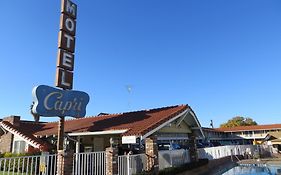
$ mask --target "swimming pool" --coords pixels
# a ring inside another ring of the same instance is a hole
[[[260,166],[255,166],[253,165],[249,166],[245,166],[241,165],[233,168],[222,174],[225,175],[281,175],[281,165],[279,166],[266,166],[268,165]]]

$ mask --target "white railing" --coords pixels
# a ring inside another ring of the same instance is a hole
[[[216,147],[204,148],[198,149],[198,158],[206,158],[210,160],[217,159],[229,156],[236,155],[240,155],[251,154],[253,155],[256,148],[256,146],[252,145],[229,145],[227,146],[222,146]]]
[[[34,156],[17,157],[9,158],[0,158],[0,174],[11,175],[56,175],[57,161],[57,155],[53,155],[43,154],[44,155]],[[75,153],[73,156],[73,175],[106,175],[106,159],[105,152],[91,152],[87,153]],[[198,158],[206,158],[210,160],[222,158],[227,156],[238,155],[253,154],[257,149],[257,147],[252,145],[231,145],[227,146],[223,146],[206,148],[198,149]],[[130,155],[118,156],[118,175],[130,175],[142,172],[146,170],[147,162],[146,163],[147,158],[145,154],[138,154],[136,155]],[[159,151],[158,155],[159,167],[160,170],[171,167],[176,167],[190,162],[189,150],[180,149],[182,150],[175,150]]]
[[[11,175],[27,175],[25,174],[32,175],[55,175],[56,173],[56,167],[57,155],[40,155],[36,156],[27,156],[19,157],[1,158],[0,161],[0,174]]]
[[[139,154],[135,155],[130,155],[118,156],[118,175],[129,175],[139,173],[145,171],[146,167],[146,155],[144,154]]]
[[[125,155],[121,156],[118,156],[118,175],[128,175],[130,174],[129,170],[130,171],[128,166],[129,162],[128,164],[129,160],[129,156]]]
[[[88,153],[75,153],[73,159],[73,174],[76,175],[106,175],[106,168],[105,163],[106,161],[105,156],[105,152],[90,152]]]
[[[159,165],[159,169],[161,170],[170,167],[174,167],[182,165],[186,163],[190,162],[189,151],[187,150],[182,149],[178,150],[173,150],[159,151],[158,155]]]

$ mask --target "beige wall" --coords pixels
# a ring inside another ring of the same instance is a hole
[[[179,126],[176,126],[176,123],[174,122],[169,125],[164,127],[157,132],[160,133],[191,133],[191,131],[187,124],[183,121],[182,121]]]

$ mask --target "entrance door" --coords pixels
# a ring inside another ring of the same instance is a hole
[[[93,142],[94,146],[94,152],[100,151],[104,151],[104,138],[94,138],[94,144]]]

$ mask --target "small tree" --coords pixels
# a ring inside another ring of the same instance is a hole
[[[246,118],[240,116],[236,116],[229,120],[227,122],[220,125],[221,128],[227,128],[241,126],[248,126],[257,125],[257,122],[256,122],[251,118],[248,117]]]

